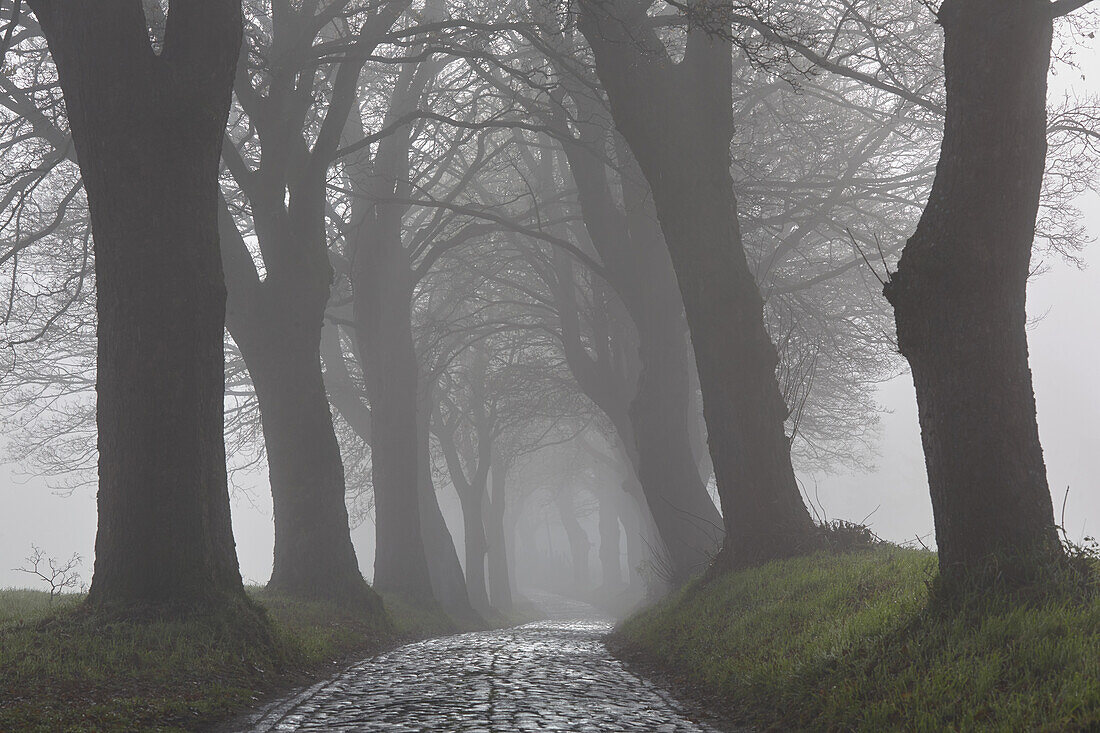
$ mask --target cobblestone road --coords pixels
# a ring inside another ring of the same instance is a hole
[[[610,621],[598,617],[589,606],[559,600],[551,604],[550,619],[508,629],[457,635],[410,644],[357,664],[333,678],[268,707],[242,730],[264,733],[271,731],[350,731],[468,733],[510,733],[522,731],[569,731],[573,732],[634,731],[650,733],[715,733],[717,729],[695,721],[663,690],[628,671],[608,654],[599,638],[611,628]]]

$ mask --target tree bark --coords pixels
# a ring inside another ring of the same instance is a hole
[[[402,239],[402,218],[408,206],[384,200],[408,191],[410,131],[408,125],[394,131],[380,142],[374,161],[364,160],[350,168],[351,186],[360,194],[353,206],[355,226],[349,236],[354,319],[367,392],[371,404],[375,437],[371,444],[377,529],[375,585],[428,602],[434,599],[421,528],[419,464],[420,460],[417,411],[420,370],[412,334],[412,301],[415,276]],[[390,124],[418,102],[429,74],[420,67],[411,65],[403,70],[392,95],[385,124]]]
[[[312,309],[315,318],[294,329],[292,319],[275,317],[280,305],[271,302],[265,323],[238,343],[244,355],[262,408],[261,415],[273,501],[275,529],[274,563],[269,589],[305,598],[327,599],[346,604],[366,604],[381,609],[380,600],[363,579],[352,542],[345,500],[345,477],[320,364],[319,342],[324,303]],[[298,315],[307,309],[293,305],[290,310]]]
[[[418,493],[422,536],[433,594],[445,611],[453,617],[461,619],[474,619],[477,615],[472,607],[453,538],[447,526],[439,505],[437,493],[432,479],[430,461],[430,423],[431,411],[425,400],[421,400],[418,415]]]
[[[219,255],[217,218],[219,157],[241,37],[240,5],[229,0],[201,0],[171,9],[162,54],[153,55],[140,2],[66,3],[36,0],[30,3],[46,37],[58,74],[88,201],[96,253],[97,297],[97,415],[99,459],[98,525],[94,574],[87,602],[93,606],[124,608],[155,606],[184,612],[215,610],[244,601],[230,518],[223,435],[225,289]]]
[[[649,183],[679,285],[695,350],[713,463],[723,508],[726,537],[714,570],[756,563],[805,551],[816,544],[815,528],[798,490],[784,426],[788,413],[776,377],[777,353],[763,322],[763,302],[742,245],[730,165],[730,142],[732,137],[731,52],[729,44],[698,31],[690,33],[684,61],[674,64],[646,21],[644,11],[618,4],[588,1],[581,4],[580,28],[594,50],[597,72],[606,90],[617,129],[623,135]]]
[[[884,292],[895,310],[899,348],[912,367],[936,529],[941,575],[987,571],[991,557],[1017,561],[1003,569],[1011,574],[1034,561],[1043,562],[1061,555],[1039,437],[1027,347],[1025,295],[1046,155],[1046,97],[1052,33],[1049,3],[1039,0],[945,0],[938,15],[945,34],[947,108],[941,156],[928,205]]]
[[[268,463],[275,524],[275,544],[270,588],[289,595],[381,609],[381,601],[362,577],[352,541],[345,500],[346,485],[343,466],[321,368],[321,337],[332,272],[324,253],[303,248],[298,268],[275,268],[262,283],[232,217],[223,205],[221,213],[222,257],[229,284],[229,307],[225,324],[240,349],[256,391]],[[294,236],[290,231],[265,236]],[[257,217],[263,217],[263,207],[258,207]],[[283,251],[293,251],[290,241]]]
[[[387,273],[394,273],[396,268],[387,258],[405,254],[380,244],[361,246],[357,252],[354,273],[356,330],[362,345],[361,354],[367,391],[371,403],[373,427],[372,465],[377,531],[374,587],[401,593],[423,602],[435,602],[421,530],[417,398],[419,369],[411,332],[410,294],[402,281],[383,283]]]

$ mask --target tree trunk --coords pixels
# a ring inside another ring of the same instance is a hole
[[[1041,561],[1061,555],[1038,431],[1026,336],[1025,293],[1046,154],[1046,92],[1052,33],[1051,4],[1037,0],[944,0],[939,16],[945,35],[947,110],[941,156],[929,203],[885,291],[895,310],[899,348],[912,367],[934,514],[941,574],[984,570],[991,558],[1015,560],[1000,570],[1022,571],[1021,560]]]
[[[783,428],[788,413],[776,377],[777,353],[763,322],[763,302],[743,249],[730,170],[730,142],[732,137],[731,52],[729,44],[700,32],[690,33],[684,61],[673,65],[658,38],[644,26],[644,14],[623,7],[624,3],[599,3],[583,2],[579,26],[594,50],[597,72],[607,92],[616,126],[627,142],[650,186],[682,295],[695,352],[714,467],[722,504],[726,536],[715,569],[752,564],[805,551],[815,545],[815,528],[799,492],[790,458],[790,441]]]
[[[457,423],[447,423],[439,412],[437,433],[453,485],[459,497],[463,516],[464,535],[466,588],[470,602],[478,612],[487,613],[490,607],[487,590],[485,565],[487,550],[487,543],[484,522],[484,507],[491,464],[492,444],[491,425],[480,401],[484,396],[480,390],[472,389],[471,398],[475,403],[472,420],[476,431],[476,461],[468,456],[464,466],[455,434]],[[483,369],[488,365],[479,363],[479,367]],[[466,473],[468,466],[470,475]]]
[[[240,3],[209,0],[173,10],[162,56],[153,55],[140,3],[65,4],[36,0],[31,5],[44,32],[57,69],[87,196],[96,253],[97,297],[97,416],[99,459],[98,526],[94,574],[87,602],[98,607],[158,606],[181,611],[208,611],[243,601],[244,596],[232,534],[222,431],[224,380],[223,335],[225,292],[219,253],[217,219],[219,157],[241,37]]]
[[[592,150],[606,135],[602,129],[591,130],[582,125],[582,132],[587,131],[587,145],[565,145],[566,155],[577,188],[587,232],[608,269],[607,276],[619,295],[634,324],[638,339],[638,384],[626,411],[617,404],[618,393],[594,379],[580,377],[577,382],[610,417],[625,445],[665,547],[675,583],[680,584],[709,565],[722,541],[722,518],[708,495],[692,453],[688,417],[690,407],[687,330],[683,315],[683,303],[649,193],[627,150],[617,150],[621,165],[622,209],[612,194],[604,163]],[[558,307],[563,318],[573,319],[574,305],[567,290]],[[581,355],[567,352],[571,368],[580,366]],[[575,327],[563,319],[563,335],[568,336]],[[586,109],[586,115],[598,120],[598,109]]]
[[[256,390],[266,450],[275,521],[274,563],[269,587],[282,593],[308,599],[319,599],[380,609],[381,602],[362,577],[351,538],[345,499],[345,476],[321,366],[321,344],[324,314],[329,298],[332,273],[325,251],[301,247],[302,257],[296,268],[278,267],[261,282],[246,246],[228,209],[221,209],[222,257],[230,292],[226,326],[239,347]],[[272,233],[268,237],[287,235],[283,251],[292,251],[292,244],[310,240],[305,231]],[[342,393],[336,393],[333,400],[348,409]],[[267,221],[262,209],[253,208],[258,221]],[[357,425],[356,413],[345,412],[345,419]]]
[[[718,552],[724,532],[722,515],[717,511],[700,477],[689,440],[688,411],[690,404],[689,397],[685,335],[672,323],[660,324],[660,320],[671,321],[672,314],[653,314],[653,319],[639,322],[639,355],[642,366],[637,393],[629,408],[637,448],[634,457],[637,477],[674,569],[673,583],[679,584],[706,568]]]
[[[372,463],[377,535],[374,584],[378,588],[401,593],[423,602],[434,603],[434,598],[421,529],[419,471],[421,442],[418,434],[417,401],[419,369],[411,332],[410,294],[402,282],[380,282],[381,278],[366,279],[365,272],[392,273],[395,269],[384,261],[392,253],[388,248],[363,246],[358,251],[354,277],[356,329],[360,339],[365,382],[372,409]]]
[[[235,329],[233,333],[245,358],[259,401],[273,501],[275,529],[274,565],[268,588],[293,596],[380,607],[380,600],[363,579],[352,542],[346,505],[344,471],[322,375],[319,350],[324,303],[319,297],[312,308],[300,303],[269,303],[262,321],[249,330]],[[301,318],[304,312],[312,312],[313,318]]]
[[[483,519],[483,500],[486,487],[474,484],[469,484],[459,491],[459,495],[463,513],[466,581],[467,592],[471,603],[475,609],[483,614],[490,609],[486,578],[486,566],[487,543]]]
[[[491,491],[485,514],[485,525],[488,559],[488,587],[490,604],[498,611],[506,614],[512,610],[513,602],[509,555],[506,538],[505,518],[506,500],[506,483],[507,467],[500,461],[492,463],[491,472]]]
[[[444,610],[451,616],[461,619],[473,619],[476,615],[470,602],[462,569],[452,536],[441,511],[431,473],[429,441],[430,408],[422,402],[418,412],[418,495],[422,536],[433,594]]]
[[[421,397],[417,415],[418,429],[418,505],[424,548],[433,594],[447,613],[457,619],[472,619],[476,617],[467,597],[464,577],[452,537],[441,512],[431,474],[428,426],[430,411],[425,404],[427,400]],[[361,389],[352,380],[346,364],[337,326],[332,325],[322,334],[322,356],[326,366],[325,375],[326,385],[333,404],[344,419],[364,442],[370,445],[373,437],[372,416]]]
[[[726,541],[722,549],[725,566],[752,564],[797,553],[812,546],[814,527],[797,486],[784,424],[788,411],[776,379],[777,354],[763,323],[763,303],[743,251],[736,219],[715,214],[734,210],[735,202],[728,171],[728,156],[719,165],[694,153],[683,156],[692,161],[701,181],[680,190],[672,181],[661,181],[659,212],[675,260],[695,347],[711,451],[723,507]]]
[[[626,225],[636,252],[635,267],[631,270],[629,307],[638,335],[639,374],[637,392],[629,407],[636,445],[635,467],[652,515],[674,565],[676,584],[703,570],[713,560],[724,539],[723,520],[706,489],[691,443],[693,415],[691,350],[683,301],[654,206],[652,192],[625,145],[619,144],[615,153],[626,162],[620,173]],[[659,497],[651,497],[654,486],[665,489]]]
[[[402,218],[409,206],[395,203],[381,203],[390,196],[408,194],[410,131],[406,125],[387,136],[379,145],[373,161],[365,156],[349,170],[353,189],[363,195],[353,203],[355,228],[349,243],[355,329],[359,341],[361,362],[373,417],[372,459],[377,529],[375,584],[377,588],[397,591],[424,602],[434,601],[419,513],[423,492],[418,475],[421,457],[417,415],[420,371],[412,333],[412,302],[415,277],[402,238]],[[417,103],[434,66],[406,66],[395,85],[386,119],[387,124]]]
[[[510,559],[508,566],[508,578],[514,602],[520,594],[517,573],[520,548],[529,549],[534,545],[527,543],[519,543],[517,533],[519,521],[522,516],[522,507],[514,504],[507,507],[504,517],[504,535],[506,556]]]

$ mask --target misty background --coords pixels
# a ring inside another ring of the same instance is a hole
[[[1056,258],[1044,261],[1047,271],[1031,280],[1028,290],[1029,345],[1040,431],[1057,521],[1061,522],[1066,489],[1064,521],[1068,538],[1078,541],[1100,528],[1100,492],[1094,491],[1100,471],[1100,432],[1094,422],[1100,411],[1100,382],[1096,379],[1100,350],[1100,195],[1088,193],[1078,203],[1090,241],[1080,254],[1084,269]],[[883,539],[904,543],[919,540],[931,546],[934,542],[932,517],[912,381],[907,371],[877,388],[877,402],[882,408],[869,471],[800,472],[799,477],[807,503],[824,516],[864,522]],[[43,478],[27,474],[19,465],[6,464],[0,470],[0,555],[12,559],[12,567],[0,567],[0,587],[27,585],[27,577],[13,568],[35,545],[52,557],[67,557],[75,553],[82,557],[81,578],[90,582],[96,530],[95,486],[57,494]],[[232,478],[233,529],[244,582],[263,584],[271,573],[274,536],[266,464]],[[1051,76],[1049,100],[1076,93],[1100,76],[1100,51],[1082,47],[1077,52],[1078,75]],[[374,564],[374,526],[367,520],[351,530],[361,570],[370,581]],[[453,486],[438,486],[439,502],[457,547],[462,547],[462,516]]]

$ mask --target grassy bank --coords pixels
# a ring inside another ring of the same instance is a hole
[[[330,604],[301,602],[253,589],[249,593],[265,609],[275,631],[274,640],[256,638],[230,620],[178,621],[151,620],[134,623],[106,623],[79,613],[80,596],[63,596],[51,603],[48,594],[21,590],[0,590],[0,731],[143,731],[203,729],[271,693],[306,682],[350,658],[369,654],[406,639],[456,631],[452,622],[439,612],[425,611],[393,598],[385,599],[390,619],[355,614]]]
[[[611,644],[619,653],[669,677],[681,689],[700,698],[729,717],[765,728],[799,730],[1038,730],[1061,731],[1100,728],[1100,601],[1060,597],[1023,603],[1007,598],[984,598],[952,612],[938,611],[928,603],[936,557],[926,552],[887,547],[842,555],[822,555],[778,562],[725,577],[706,587],[691,585],[672,598],[628,620],[617,631]]]

